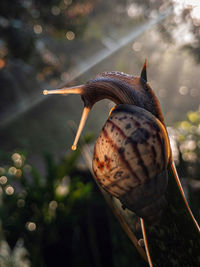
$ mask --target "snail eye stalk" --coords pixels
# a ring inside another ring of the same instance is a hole
[[[55,94],[62,94],[66,95],[71,94],[78,94],[82,95],[83,91],[83,85],[79,85],[79,86],[72,87],[59,89],[51,90],[44,90],[43,93],[44,95]]]
[[[91,109],[87,107],[84,107],[81,118],[75,138],[72,146],[72,150],[76,150],[77,144],[79,139],[84,127],[89,113]]]
[[[83,85],[81,85],[79,86],[66,88],[51,90],[44,90],[43,93],[44,95],[55,94],[62,94],[66,95],[71,94],[76,94],[83,95]],[[89,113],[91,109],[92,108],[86,107],[84,107],[81,118],[75,138],[72,146],[72,150],[76,150],[77,144],[84,127],[85,124]]]

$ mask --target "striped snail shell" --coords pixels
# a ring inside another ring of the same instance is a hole
[[[152,223],[159,222],[165,202],[164,194],[167,184],[167,169],[171,159],[171,152],[167,133],[159,101],[147,81],[146,68],[146,61],[139,78],[119,72],[109,72],[101,73],[83,85],[69,88],[58,89],[49,91],[45,90],[43,94],[80,94],[84,104],[84,108],[80,122],[72,148],[75,149],[89,113],[92,107],[96,102],[105,98],[112,100],[117,105],[111,113],[96,142],[94,151],[93,166],[94,173],[97,181],[107,192],[119,199],[124,207],[133,211],[139,216]]]
[[[150,222],[154,222],[160,219],[162,210],[165,205],[165,200],[163,196],[167,185],[168,176],[167,175],[167,167],[169,162],[170,154],[169,142],[167,137],[165,128],[159,120],[149,112],[143,109],[133,105],[122,104],[116,107],[106,122],[96,142],[94,150],[93,169],[96,177],[98,181],[106,191],[120,200],[123,206],[133,211],[139,216]]]

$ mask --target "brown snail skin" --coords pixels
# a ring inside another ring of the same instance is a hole
[[[84,85],[80,86],[49,91],[45,90],[44,94],[54,93],[65,94],[80,94],[84,103],[84,108],[82,116],[72,149],[75,149],[82,130],[88,115],[92,107],[96,102],[106,98],[112,100],[116,105],[105,124],[95,144],[93,162],[93,169],[97,182],[110,194],[118,198],[124,207],[129,209],[145,220],[151,223],[155,223],[159,221],[166,203],[164,195],[167,185],[168,178],[167,169],[171,161],[171,153],[168,136],[164,123],[164,121],[159,102],[156,96],[147,81],[146,72],[146,61],[139,78],[119,72],[107,72],[99,74]]]

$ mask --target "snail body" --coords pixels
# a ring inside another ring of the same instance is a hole
[[[168,136],[165,126],[164,121],[159,102],[156,96],[147,81],[146,70],[146,61],[139,78],[119,72],[107,72],[99,74],[84,85],[75,87],[58,89],[49,91],[45,90],[43,94],[80,94],[84,103],[84,108],[72,149],[76,149],[77,143],[89,113],[92,107],[96,102],[105,98],[112,100],[116,105],[105,124],[95,144],[93,162],[93,169],[97,182],[110,194],[118,198],[121,202],[124,208],[128,208],[139,216],[152,223],[158,222],[161,216],[164,207],[166,203],[164,194],[167,184],[167,169],[171,160],[171,153]]]

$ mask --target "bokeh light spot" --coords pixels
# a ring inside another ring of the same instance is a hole
[[[5,65],[5,60],[1,59],[0,60],[0,69],[2,69]]]
[[[179,93],[182,95],[187,95],[188,91],[189,91],[187,87],[185,86],[181,86],[179,89]]]
[[[21,155],[18,153],[14,153],[11,157],[13,161],[15,161],[21,159]]]
[[[34,222],[28,221],[26,224],[26,229],[30,231],[35,231],[36,229],[36,224]]]
[[[75,33],[72,31],[68,31],[66,34],[66,38],[71,41],[72,39],[73,41],[75,37]]]
[[[67,195],[69,191],[69,190],[68,186],[64,185],[59,185],[56,189],[56,193],[58,196],[62,196],[62,197]]]
[[[140,16],[142,12],[142,8],[138,5],[134,3],[133,3],[129,5],[127,9],[127,13],[130,18],[131,16],[131,18],[136,16]]]
[[[13,167],[10,167],[8,171],[10,173],[8,174],[15,175],[16,171],[17,171],[16,167],[12,166]]]
[[[56,6],[53,6],[51,9],[51,13],[55,16],[59,15],[60,13],[60,8]]]
[[[1,167],[0,168],[0,175],[4,174],[5,172],[5,168]]]
[[[7,195],[12,195],[14,192],[14,188],[12,186],[8,185],[7,187],[6,185],[5,191]]]
[[[63,72],[60,77],[61,77],[61,80],[64,81],[68,81],[70,78],[70,76],[67,72]]]
[[[43,30],[41,25],[37,24],[38,25],[34,25],[33,29],[36,34],[41,34]]]
[[[199,121],[199,117],[197,113],[196,112],[192,112],[192,111],[188,113],[188,117],[191,122],[194,123]]]
[[[142,46],[140,42],[134,42],[132,46],[132,49],[137,52],[141,50]]]
[[[55,192],[57,196],[61,197],[65,197],[69,192],[70,178],[67,176],[63,177],[63,178],[61,182],[57,187]]]
[[[14,153],[11,157],[13,161],[15,166],[18,168],[20,168],[22,165],[22,158],[20,154],[18,153]]]
[[[53,210],[55,210],[58,206],[57,202],[54,200],[52,200],[49,204],[49,208]]]
[[[6,176],[1,176],[0,179],[0,184],[4,185],[5,184],[6,184],[8,179],[7,178]]]
[[[72,2],[72,0],[64,0],[64,4],[66,5],[70,5]]]
[[[22,176],[22,171],[19,169],[17,169],[15,173],[15,176],[19,178]]]

